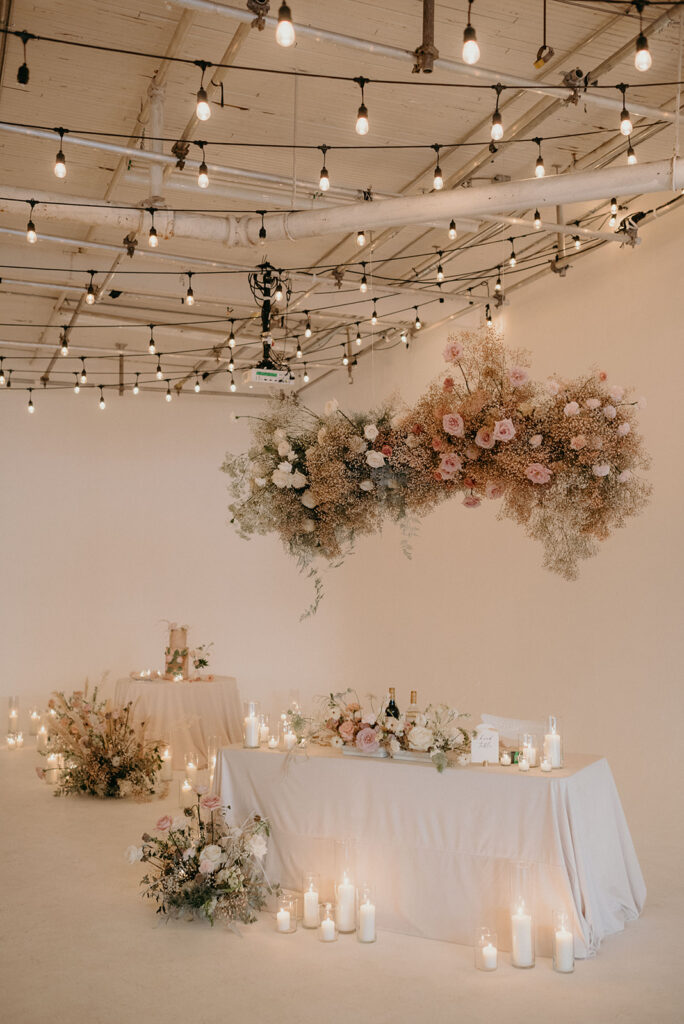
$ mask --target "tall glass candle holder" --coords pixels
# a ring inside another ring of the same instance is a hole
[[[266,745],[269,750],[278,750],[280,745],[280,724],[278,721],[274,726],[270,734]]]
[[[197,780],[197,776],[199,768],[199,755],[194,750],[186,753],[184,758],[185,768],[185,777],[193,785]]]
[[[162,764],[160,775],[161,781],[171,781],[173,777],[172,760],[172,749],[170,746],[166,746],[161,750]]]
[[[574,939],[569,915],[566,911],[554,910],[552,915],[553,923],[553,969],[560,973],[572,973],[574,969]]]
[[[270,725],[269,714],[259,714],[259,739],[261,744],[267,744],[270,737]]]
[[[318,928],[320,923],[319,895],[320,889],[320,880],[318,874],[306,873],[303,879],[303,927],[308,928]]]
[[[498,962],[497,934],[486,927],[482,927],[477,930],[475,938],[474,954],[475,966],[478,970],[487,971],[497,970]]]
[[[544,738],[544,757],[550,762],[551,768],[563,768],[563,751],[560,719],[554,715],[548,715],[546,721],[546,732]]]
[[[186,777],[179,781],[179,806],[183,809],[191,807],[195,805],[196,795],[191,780]]]
[[[38,730],[36,740],[36,751],[43,752],[47,751],[48,741],[48,736],[47,727],[43,724],[41,724]]]
[[[8,703],[8,733],[14,733],[18,732],[19,714],[19,696],[10,696]]]
[[[259,733],[259,721],[260,705],[258,701],[247,701],[243,703],[244,716],[243,723],[243,746],[248,749],[256,749],[260,746]]]
[[[515,967],[524,969],[534,967],[535,959],[534,923],[532,910],[534,902],[533,881],[533,869],[531,864],[515,861],[511,866],[511,964]]]
[[[326,903],[321,916],[319,935],[320,941],[325,942],[332,942],[337,940],[337,931],[335,921],[335,916],[333,907],[331,903]]]
[[[519,745],[522,756],[527,759],[529,767],[533,768],[537,766],[539,757],[539,749],[536,735],[527,733],[522,733],[519,738]]]
[[[358,941],[364,943],[371,943],[376,941],[376,907],[373,887],[367,882],[357,888],[357,902],[356,933]]]
[[[356,892],[354,883],[356,864],[356,847],[353,839],[346,839],[335,842],[335,911],[336,925],[339,932],[346,933],[354,932],[356,924]]]
[[[297,923],[297,899],[287,895],[279,899],[277,903],[276,920],[276,930],[281,933],[291,933],[296,931]]]
[[[41,723],[41,715],[39,710],[36,706],[29,709],[29,735],[36,736]]]

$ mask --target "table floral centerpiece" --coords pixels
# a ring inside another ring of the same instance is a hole
[[[104,701],[98,701],[96,687],[90,699],[85,691],[75,691],[69,698],[62,692],[56,692],[47,705],[51,712],[49,742],[45,755],[56,754],[63,756],[64,768],[59,774],[55,795],[79,793],[104,798],[119,798],[130,796],[140,799],[165,796],[168,786],[157,778],[162,767],[161,741],[146,740],[143,722],[138,729],[131,722],[132,703],[120,709],[111,709]],[[40,778],[47,778],[46,769],[37,769]]]
[[[125,852],[129,863],[141,861],[149,867],[142,879],[143,897],[157,902],[157,914],[186,919],[223,920],[233,927],[239,922],[246,924],[255,922],[269,895],[277,895],[280,887],[267,879],[262,864],[266,852],[270,826],[267,820],[254,813],[239,828],[226,825],[220,798],[213,795],[203,795],[199,786],[197,804],[185,809],[182,816],[163,815],[156,823],[154,834],[143,833],[141,847],[132,846]]]
[[[369,756],[383,752],[392,757],[400,757],[412,754],[426,754],[440,773],[448,766],[450,753],[461,763],[467,763],[471,737],[462,720],[469,717],[444,704],[431,705],[411,718],[401,714],[396,718],[387,713],[387,703],[370,695],[365,709],[354,690],[348,689],[344,692],[334,693],[323,699],[320,720],[312,726],[311,739],[315,742],[343,749],[353,750]]]

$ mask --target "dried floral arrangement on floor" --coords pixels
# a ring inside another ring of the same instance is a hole
[[[280,886],[271,884],[264,873],[262,862],[267,850],[267,838],[270,832],[269,821],[254,814],[240,827],[231,827],[225,823],[220,797],[198,794],[197,805],[186,809],[180,817],[163,816],[156,822],[155,835],[143,834],[141,847],[132,846],[125,852],[129,863],[141,861],[150,867],[141,880],[144,897],[156,901],[158,914],[187,919],[223,920],[230,924],[255,922],[269,895],[278,893]]]
[[[89,700],[86,691],[76,691],[69,697],[58,691],[49,702],[49,709],[55,713],[50,719],[48,749],[43,753],[60,755],[64,766],[57,774],[56,795],[77,793],[106,798],[132,797],[139,799],[165,796],[168,786],[157,778],[162,767],[161,742],[145,740],[143,724],[139,729],[131,724],[131,703],[120,709],[112,709],[104,702],[97,702],[97,687]],[[46,778],[46,769],[39,769],[39,775]]]
[[[567,380],[532,381],[525,352],[507,350],[500,337],[490,330],[451,336],[443,353],[447,368],[411,409],[394,400],[370,414],[345,414],[332,399],[320,417],[293,398],[275,399],[264,417],[254,417],[253,443],[246,455],[228,455],[222,468],[231,478],[232,518],[242,537],[276,532],[304,570],[317,556],[336,564],[352,549],[356,535],[378,532],[386,518],[408,525],[446,499],[459,495],[466,509],[478,509],[484,500],[501,501],[500,515],[514,520],[544,546],[544,566],[568,579],[577,578],[579,561],[597,553],[598,544],[645,507],[651,487],[639,474],[649,464],[637,426],[637,409],[644,405],[620,385],[611,385],[602,371]]]

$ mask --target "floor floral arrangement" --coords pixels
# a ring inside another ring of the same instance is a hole
[[[299,739],[343,749],[350,749],[369,756],[383,752],[391,757],[400,757],[407,753],[426,754],[440,773],[452,761],[467,763],[472,734],[465,726],[465,720],[469,717],[446,705],[430,705],[424,710],[411,715],[400,714],[396,717],[388,712],[387,702],[370,695],[364,707],[355,690],[347,689],[321,699],[321,709],[318,716],[309,722],[299,710],[288,712],[290,727]]]
[[[485,501],[501,501],[500,515],[514,520],[544,546],[544,566],[571,580],[577,576],[579,561],[597,553],[598,544],[645,507],[651,486],[638,475],[649,463],[637,425],[637,409],[644,405],[620,385],[610,384],[602,370],[567,380],[532,381],[524,352],[508,350],[496,333],[490,330],[451,336],[443,353],[447,368],[411,409],[393,400],[374,412],[348,415],[331,399],[321,417],[292,398],[275,399],[265,417],[253,417],[252,444],[246,455],[228,455],[222,467],[231,479],[233,521],[243,537],[276,532],[304,570],[318,557],[337,564],[352,548],[357,535],[377,532],[386,518],[406,523],[429,512],[445,499],[459,495],[466,509],[475,510]]]
[[[166,814],[158,820],[153,835],[146,833],[142,835],[142,847],[130,846],[125,854],[130,863],[141,861],[149,867],[141,881],[143,896],[157,902],[157,913],[177,918],[208,920],[212,925],[218,918],[232,925],[253,923],[265,905],[268,896],[279,892],[279,886],[269,883],[261,864],[267,851],[267,841],[270,831],[269,821],[254,814],[240,827],[229,827],[225,822],[220,797],[198,794],[198,803],[176,818]]]
[[[85,691],[75,691],[69,698],[59,691],[48,703],[52,713],[48,749],[43,753],[62,755],[64,768],[58,775],[56,795],[79,793],[104,798],[120,798],[130,796],[140,799],[165,796],[168,786],[157,778],[162,767],[161,742],[145,740],[143,729],[134,727],[131,722],[131,703],[121,709],[109,709],[105,702],[98,701],[96,688],[89,700]],[[37,769],[42,779],[47,777],[47,769]]]

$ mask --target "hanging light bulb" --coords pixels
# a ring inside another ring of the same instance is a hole
[[[278,18],[276,30],[276,42],[283,47],[289,47],[293,45],[295,41],[295,33],[290,8],[284,1],[280,6],[278,14]]]
[[[172,395],[170,387],[170,383],[167,379],[167,389],[165,397],[166,402],[169,403],[172,401]]]
[[[163,376],[163,374],[160,360],[160,356],[159,355],[156,370],[156,379],[161,380]]]
[[[495,86],[496,94],[496,101],[495,110],[492,117],[490,132],[492,140],[496,142],[502,140],[504,135],[503,123],[499,107],[500,94],[503,88],[500,83]]]
[[[59,179],[63,179],[66,177],[67,171],[64,154],[62,148],[64,134],[65,130],[62,128],[57,129],[60,137],[60,141],[58,153],[57,152],[54,168],[54,174]]]
[[[303,379],[304,383],[308,383],[310,379],[306,365],[305,363],[304,365],[304,370]]]
[[[574,235],[573,238],[574,246],[575,250],[579,250],[581,247],[581,240],[579,235]]]
[[[194,292],[192,286],[192,280],[193,272],[188,272],[188,286],[185,298],[185,304],[189,306],[194,306],[195,302]]]
[[[371,317],[371,324],[376,325],[378,321],[378,318],[376,306],[376,301],[377,300],[373,299],[373,305]]]
[[[298,338],[297,339],[296,359],[301,359],[303,354],[302,352],[301,345]]]
[[[365,262],[362,263],[363,273],[360,283],[360,291],[363,295],[368,291],[368,283],[366,274],[365,269],[366,265]]]
[[[194,388],[195,393],[199,393],[201,389],[200,380],[199,382],[199,377],[197,376],[195,381]]]
[[[234,380],[234,379],[231,373],[230,393],[234,393],[237,391],[237,387]]]
[[[402,329],[400,335],[401,342],[405,345],[408,346],[408,335],[406,329]]]
[[[106,406],[103,389],[102,385],[99,386],[100,395],[99,402],[99,406],[100,410],[104,410]]]
[[[634,62],[636,70],[643,72],[648,71],[652,65],[652,58],[650,52],[647,38],[643,31],[643,9],[645,5],[645,0],[636,0],[635,5],[639,13],[640,27],[640,31],[636,41]]]
[[[501,269],[499,268],[498,276],[495,285],[495,291],[499,294],[502,290]]]
[[[443,268],[441,262],[438,266],[436,274],[436,278],[439,283],[443,282],[445,277]]]
[[[207,93],[203,86],[201,86],[197,93],[196,117],[201,121],[207,121],[211,115],[211,110]]]
[[[417,330],[421,329],[422,325],[418,312],[418,306],[414,307],[416,314],[415,321],[414,325],[416,330]]]
[[[349,364],[349,359],[345,349],[344,345],[342,345],[343,350],[342,365],[344,366],[348,366]]]
[[[234,348],[236,343],[234,331],[234,322],[235,321],[231,320],[231,327],[228,342],[229,347]]]
[[[37,240],[37,232],[32,218],[33,214],[33,210],[36,203],[33,199],[29,201],[30,211],[30,216],[27,225],[26,234],[27,232],[27,242],[31,244],[35,244]]]
[[[480,50],[475,29],[471,24],[471,8],[474,0],[468,0],[468,18],[466,27],[464,31],[463,39],[462,58],[464,62],[469,65],[474,65],[480,60]]]
[[[493,320],[490,306],[491,305],[487,304],[485,310],[485,315],[486,323],[488,327],[492,327],[493,323]]]
[[[609,226],[614,227],[616,226],[617,222],[617,217],[616,213],[611,213],[611,215],[609,221]]]
[[[75,382],[73,390],[75,394],[79,394],[80,392],[80,388],[79,377],[77,373],[75,373]]]
[[[541,148],[541,139],[537,137],[534,141],[538,144],[538,155],[535,166],[535,177],[540,178],[545,176],[545,168]]]
[[[200,188],[204,189],[208,188],[209,182],[208,167],[205,160],[204,147],[202,145],[202,160],[199,166],[197,183]]]
[[[67,357],[69,352],[68,343],[68,339],[66,329],[63,329],[61,337],[60,352],[63,357]]]
[[[622,94],[623,100],[623,105],[620,116],[620,131],[623,136],[629,136],[633,130],[633,126],[629,112],[626,107],[626,93],[627,85],[622,84],[617,87]]]
[[[35,409],[32,397],[32,388],[29,388],[28,391],[29,395],[29,399],[27,409],[29,414],[34,414]]]
[[[149,230],[148,239],[148,246],[151,248],[157,248],[159,243],[157,232],[153,222]]]
[[[541,229],[542,223],[540,214],[538,210],[535,210],[534,217],[534,226],[536,230]]]
[[[638,162],[636,153],[632,146],[631,140],[628,145],[627,154],[627,161],[628,165],[634,165]]]
[[[514,267],[517,261],[515,251],[513,245],[513,240],[512,238],[508,240],[511,242],[511,253],[509,257],[509,263],[510,267]]]
[[[452,219],[449,226],[448,232],[448,236],[450,240],[455,240],[457,236],[457,231],[455,221]]]
[[[150,338],[148,344],[148,350],[149,354],[156,354],[156,349],[155,342],[153,334],[153,325],[149,325],[150,333]]]
[[[85,358],[81,356],[82,366],[80,377],[80,384],[85,385],[87,382],[86,365]]]
[[[364,89],[369,79],[358,77],[353,80],[360,86],[361,92],[361,103],[358,109],[355,130],[358,135],[365,136],[369,130],[369,125],[368,110],[365,104],[364,97]]]
[[[436,156],[436,164],[433,177],[433,188],[436,190],[443,190],[444,182],[441,169],[439,163],[440,146],[436,144],[431,147],[435,150]]]
[[[283,297],[283,288],[282,284],[279,279],[276,285],[274,295],[275,301],[278,303],[282,301]]]
[[[261,226],[258,233],[258,237],[261,245],[264,245],[267,235],[264,218],[265,216],[265,211],[255,211],[261,215]]]
[[[323,155],[323,165],[320,172],[319,181],[319,187],[322,192],[328,191],[330,187],[330,181],[328,171],[326,165],[326,154],[329,148],[328,146],[323,145],[319,147]]]
[[[611,214],[613,215],[617,214],[618,208],[617,200],[616,198],[612,198],[611,200],[610,209]]]
[[[232,354],[231,355],[229,359],[228,365],[228,369],[230,373],[234,372],[235,366],[234,360]]]
[[[362,343],[362,339],[360,331],[360,325],[358,321],[356,325],[357,326],[357,330],[355,340],[356,345],[360,347]]]
[[[94,304],[96,296],[94,287],[93,283],[94,275],[95,271],[89,271],[90,277],[90,281],[88,285],[85,298],[85,302],[89,305]]]
[[[358,246],[363,247],[366,243],[366,238],[365,233],[362,229],[357,232],[356,241]]]
[[[5,386],[6,380],[4,373],[3,362],[4,364],[4,357],[0,357],[0,387]]]
[[[312,335],[312,331],[311,324],[309,316],[308,311],[305,311],[307,318],[304,335],[308,340]]]
[[[136,373],[136,377],[135,382],[132,389],[132,393],[135,395],[139,394],[139,373]]]

